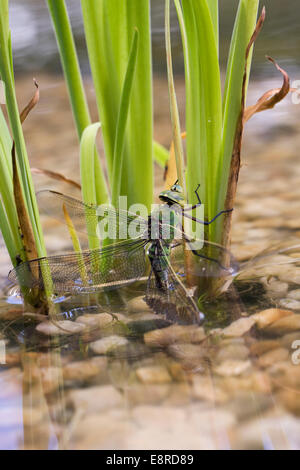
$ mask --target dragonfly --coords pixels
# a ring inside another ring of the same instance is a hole
[[[85,294],[116,289],[143,278],[147,270],[147,264],[151,271],[146,277],[146,291],[144,300],[155,313],[164,314],[170,320],[182,323],[202,323],[204,316],[193,297],[184,285],[183,277],[172,267],[171,256],[172,252],[186,244],[198,261],[200,276],[232,276],[237,269],[233,256],[221,246],[207,241],[201,241],[201,250],[197,248],[184,229],[182,216],[205,226],[212,224],[217,218],[228,211],[221,211],[211,220],[200,220],[193,216],[193,211],[202,205],[198,192],[199,186],[196,190],[197,204],[186,207],[182,188],[177,182],[168,190],[162,191],[159,196],[161,203],[147,218],[121,209],[114,209],[113,215],[108,207],[105,215],[112,224],[115,232],[124,231],[124,226],[136,234],[130,238],[105,245],[102,240],[102,247],[67,254],[56,255],[24,262],[9,273],[9,280],[27,288],[45,289],[45,283],[51,281],[54,295]],[[99,206],[86,204],[79,200],[55,191],[44,190],[38,193],[38,200],[56,213],[62,214],[62,208],[66,209],[77,230],[87,232],[88,237],[99,238],[99,234],[95,229],[104,218],[103,213],[99,216]],[[230,267],[223,266],[220,260],[224,259],[224,252],[230,260]]]

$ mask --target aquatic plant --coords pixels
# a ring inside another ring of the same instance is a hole
[[[13,265],[17,266],[20,262],[44,256],[46,252],[32,178],[22,127],[22,123],[38,100],[38,86],[34,97],[21,113],[19,114],[15,89],[11,41],[9,25],[8,0],[1,0],[0,29],[0,73],[5,92],[5,101],[12,138],[8,126],[1,109],[0,113],[0,170],[1,174],[0,183],[0,228]],[[26,300],[30,303],[37,304],[39,295],[35,296],[25,290],[24,295]]]
[[[174,174],[178,178],[189,203],[196,204],[200,201],[195,191],[199,187],[201,201],[205,204],[205,216],[209,221],[226,209],[228,213],[206,227],[205,240],[230,248],[231,216],[239,173],[241,145],[244,124],[254,113],[272,107],[289,92],[289,80],[284,71],[275,64],[284,77],[284,84],[280,90],[270,90],[251,108],[245,109],[246,97],[254,42],[262,27],[265,17],[265,8],[256,24],[259,0],[240,0],[230,47],[224,91],[221,91],[221,77],[219,61],[219,0],[174,0],[181,32],[185,66],[186,96],[186,121],[183,126],[186,131],[187,147],[185,163],[172,66],[170,27],[170,0],[166,0],[166,45],[173,143],[169,152],[153,140],[152,75],[150,12],[150,0],[81,0],[85,37],[98,108],[99,122],[92,123],[86,98],[68,11],[64,0],[47,0],[56,36],[80,145],[80,157],[82,198],[85,203],[96,205],[111,202],[116,206],[120,195],[126,195],[129,206],[135,203],[145,204],[149,211],[153,198],[153,159],[163,166],[168,159],[167,180]],[[4,175],[1,191],[1,227],[13,264],[46,255],[26,149],[15,94],[8,16],[8,0],[1,0],[0,73],[6,87],[6,101],[10,125],[16,150],[17,163],[13,166],[11,155],[12,142],[4,118],[0,116],[2,147],[1,171]],[[100,128],[103,136],[106,168],[103,168],[96,147],[96,137]],[[80,247],[68,213],[64,213],[75,247]],[[99,248],[100,241],[90,237],[89,242],[91,249]],[[230,259],[221,259],[226,266]]]

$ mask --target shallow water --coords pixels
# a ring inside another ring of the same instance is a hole
[[[297,362],[300,355],[292,345],[300,346],[300,262],[293,262],[299,254],[299,247],[287,252],[274,254],[255,262],[256,269],[251,272],[249,266],[226,294],[217,301],[202,304],[206,314],[205,326],[173,324],[162,315],[153,314],[143,300],[144,283],[135,284],[114,294],[113,314],[83,296],[61,300],[62,315],[49,322],[39,315],[24,313],[21,305],[10,303],[4,298],[0,307],[0,330],[2,349],[0,376],[0,447],[4,449],[259,449],[300,449],[300,422],[299,418],[300,367]]]
[[[7,303],[9,262],[1,240],[0,279],[3,296],[0,306],[0,386],[0,448],[7,449],[173,449],[300,449],[300,368],[296,349],[291,348],[300,338],[300,273],[297,264],[287,265],[286,253],[277,255],[272,266],[266,266],[260,271],[247,269],[244,279],[221,301],[204,304],[207,315],[204,327],[171,326],[163,316],[154,315],[142,301],[143,287],[139,285],[124,293],[131,302],[115,306],[115,316],[106,313],[91,301],[89,307],[85,307],[86,299],[62,299],[66,316],[52,324],[41,322],[41,318],[25,315],[17,297],[12,295]],[[274,110],[257,116],[247,125],[238,197],[235,210],[232,251],[241,263],[275,243],[299,244],[300,233],[299,109],[289,97]],[[40,103],[24,127],[32,166],[53,169],[57,168],[68,177],[79,179],[78,146],[64,83],[60,76],[43,74],[46,67],[56,71],[55,45],[43,3],[32,0],[25,18],[23,2],[14,1],[23,11],[14,17],[19,23],[19,39],[15,34],[16,65],[22,71],[26,62],[31,77],[17,76],[17,87],[20,103],[27,102],[32,93],[31,76],[38,75],[41,93]],[[255,69],[258,80],[251,83],[248,101],[251,105],[265,90],[280,85],[281,79],[263,59],[265,52],[280,59],[295,81],[299,76],[297,15],[300,2],[290,1],[288,6],[277,0],[267,2],[270,14],[264,38],[257,43]],[[157,140],[168,146],[171,138],[166,79],[155,77],[155,132]],[[70,249],[68,233],[48,218],[43,219],[49,253],[60,253]],[[154,44],[158,71],[163,69],[161,50],[161,13],[158,7],[154,12]],[[41,176],[35,176],[36,189],[52,188],[72,195],[69,187]],[[85,82],[93,119],[97,120],[94,95],[89,78]],[[178,78],[176,87],[180,108],[184,108],[184,87],[182,79]],[[156,168],[156,194],[163,187],[162,171]],[[76,8],[72,11],[75,29],[81,30]],[[287,256],[292,259],[299,255],[295,250]],[[225,1],[224,8],[231,10],[230,2]],[[33,20],[33,28],[23,27],[26,19],[26,27]],[[34,43],[34,57],[29,51]],[[231,26],[224,16],[224,25]],[[174,37],[176,50],[176,27]]]

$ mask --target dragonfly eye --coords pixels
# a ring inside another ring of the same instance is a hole
[[[183,192],[182,187],[178,184],[177,183],[175,184],[171,187],[171,191],[181,193]]]

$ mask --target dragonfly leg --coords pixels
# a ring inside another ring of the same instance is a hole
[[[195,191],[196,197],[197,197],[198,203],[188,208],[186,208],[185,207],[184,212],[191,211],[201,206],[202,204],[199,193],[198,194],[199,187],[200,189],[200,184],[199,184]]]
[[[220,263],[217,259],[207,256],[203,254],[200,254],[196,249],[195,251],[192,247],[191,241],[187,238],[185,236],[186,241],[189,245],[191,248],[192,253],[196,256],[206,260],[211,261],[219,265],[219,267],[223,270],[228,271],[228,269]]]
[[[198,223],[200,223],[204,225],[209,225],[214,222],[217,218],[223,214],[229,213],[233,211],[233,209],[228,209],[230,210],[223,210],[218,213],[214,218],[209,221],[203,221],[195,217],[191,216],[187,214],[184,216]]]
[[[198,201],[198,206],[200,203],[200,205],[202,204],[198,191],[200,187],[200,185],[199,183],[195,191],[196,196]]]

